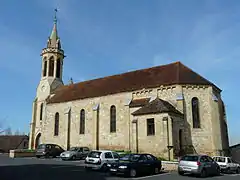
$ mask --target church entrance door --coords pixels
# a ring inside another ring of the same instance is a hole
[[[41,142],[40,137],[41,139],[41,133],[39,133],[36,138],[35,143],[35,150]]]

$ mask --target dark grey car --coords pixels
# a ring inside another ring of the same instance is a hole
[[[185,155],[180,159],[178,167],[178,171],[179,175],[183,175],[185,173],[195,174],[200,176],[201,177],[205,177],[209,175],[219,175],[220,173],[220,166],[210,157],[206,155]]]
[[[36,156],[37,158],[44,157],[56,157],[58,156],[64,151],[63,148],[62,149],[59,145],[53,144],[41,144],[39,145],[38,146],[36,152]]]
[[[90,151],[91,150],[87,147],[73,147],[69,149],[70,150],[64,152],[60,154],[61,159],[64,160],[72,160],[81,159],[85,159]]]

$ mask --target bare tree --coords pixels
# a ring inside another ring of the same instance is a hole
[[[0,122],[0,134],[4,133],[5,131],[4,127],[3,129],[3,124],[1,120]]]
[[[10,127],[8,127],[5,131],[5,135],[12,135],[12,131]]]
[[[15,135],[20,135],[20,131],[18,130],[16,130],[15,133]]]
[[[5,133],[5,131],[2,127],[0,123],[0,133],[1,135],[4,131]]]
[[[3,122],[6,121],[7,117],[0,119],[0,134],[6,131],[6,129],[4,127]]]

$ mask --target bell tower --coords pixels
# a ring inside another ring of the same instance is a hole
[[[45,100],[50,94],[50,93],[58,87],[62,85],[63,85],[62,77],[63,67],[64,52],[61,46],[61,43],[59,35],[58,37],[57,24],[57,19],[56,15],[57,11],[55,8],[55,14],[53,28],[50,36],[47,41],[47,47],[43,49],[41,53],[42,61],[42,66],[41,79],[37,89],[37,97],[42,100]]]
[[[41,56],[42,63],[41,74],[41,78],[37,88],[37,93],[35,99],[33,103],[32,112],[32,119],[30,125],[30,129],[29,148],[34,149],[36,148],[38,144],[42,143],[41,138],[42,128],[45,115],[46,100],[53,91],[57,88],[64,85],[62,80],[63,64],[63,60],[65,56],[61,44],[60,37],[58,36],[57,25],[57,18],[56,14],[58,9],[55,9],[55,13],[53,27],[51,34],[47,41],[46,47],[42,49]]]

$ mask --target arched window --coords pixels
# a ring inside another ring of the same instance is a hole
[[[43,114],[43,102],[40,106],[40,120],[42,120]]]
[[[60,78],[61,66],[61,62],[59,58],[57,61],[56,75],[57,78]]]
[[[46,57],[44,61],[43,74],[43,76],[44,78],[47,74],[47,64]]]
[[[85,132],[85,112],[83,108],[80,112],[80,134],[84,134]]]
[[[110,109],[110,132],[116,132],[116,108],[113,104]]]
[[[53,55],[51,58],[50,56],[49,63],[49,71],[48,75],[51,76],[55,75],[54,74],[54,60]]]
[[[55,115],[55,119],[54,132],[54,136],[58,136],[59,134],[59,115],[58,111]]]
[[[192,116],[193,124],[193,128],[200,128],[200,123],[199,108],[199,102],[198,98],[194,97],[193,99],[192,97]]]

